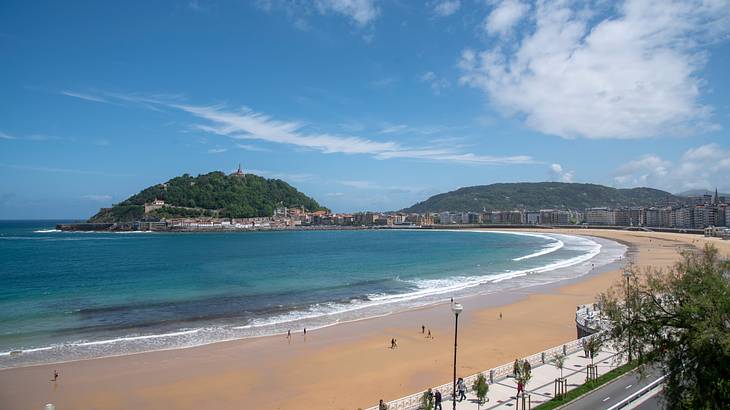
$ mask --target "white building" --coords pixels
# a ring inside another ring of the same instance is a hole
[[[615,211],[608,208],[590,208],[586,209],[585,216],[585,222],[589,225],[615,225]]]

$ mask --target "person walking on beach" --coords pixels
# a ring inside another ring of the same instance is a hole
[[[431,332],[431,331],[429,328],[427,338],[433,338]]]
[[[291,338],[291,330],[289,329],[287,333],[287,338]]]
[[[57,381],[59,377],[59,373],[58,370],[54,370],[53,381],[55,382]]]
[[[463,378],[459,378],[457,382],[458,400],[460,402],[466,399],[466,386],[464,381]]]
[[[443,410],[442,407],[442,397],[441,392],[437,390],[435,393],[434,398],[435,398],[434,403],[434,410]]]
[[[306,336],[307,332],[306,326],[303,330],[303,335]]]
[[[422,334],[425,334],[425,325],[422,325]]]
[[[499,319],[502,320],[503,314],[502,316],[502,312],[500,312],[499,315]]]

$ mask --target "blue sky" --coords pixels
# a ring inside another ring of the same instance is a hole
[[[0,218],[83,218],[148,186],[184,173],[234,170],[240,161],[246,171],[285,180],[336,211],[396,210],[438,193],[469,185],[523,181],[567,181],[596,183],[619,187],[648,186],[678,192],[696,187],[730,191],[730,85],[726,76],[730,65],[730,4],[726,1],[527,2],[518,0],[404,1],[348,0],[254,1],[190,0],[143,2],[41,2],[3,1],[0,11]]]

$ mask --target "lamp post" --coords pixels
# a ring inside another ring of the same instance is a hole
[[[453,385],[452,396],[453,410],[456,410],[456,371],[457,349],[458,323],[458,319],[459,315],[463,310],[463,306],[458,303],[452,303],[451,308],[455,315],[455,325],[454,348],[453,375]]]
[[[630,281],[632,274],[628,269],[623,270],[623,275],[626,279],[626,303],[625,301],[626,306],[628,322],[627,330],[628,336],[628,361],[631,362],[632,360],[631,337],[631,328],[630,330],[631,322],[631,316],[629,300],[630,296]]]

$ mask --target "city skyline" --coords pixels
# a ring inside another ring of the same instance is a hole
[[[216,1],[65,5],[51,3],[35,8],[18,1],[0,5],[3,104],[0,113],[0,219],[84,218],[145,188],[184,173],[234,172],[240,162],[246,172],[282,179],[336,212],[397,210],[458,187],[504,182],[585,182],[617,187],[647,186],[677,193],[696,188],[730,192],[730,86],[725,78],[730,56],[730,6],[725,2],[605,2],[435,1],[419,4],[362,0],[317,0],[293,3],[272,0],[240,4]]]

